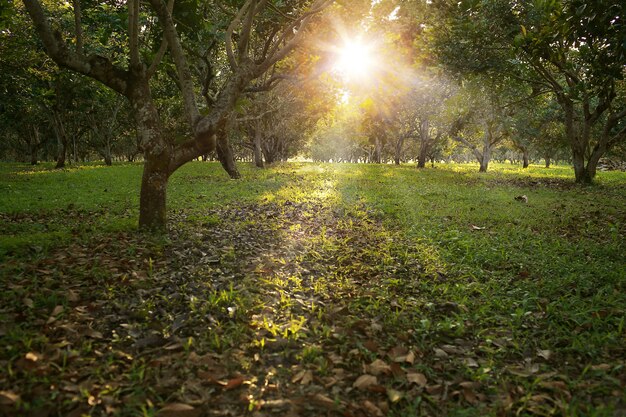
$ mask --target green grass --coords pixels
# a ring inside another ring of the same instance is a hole
[[[479,174],[475,165],[452,165],[420,170],[411,166],[292,163],[261,170],[242,163],[243,180],[231,181],[216,163],[195,163],[185,165],[171,179],[168,198],[170,231],[166,236],[151,238],[135,231],[141,165],[85,166],[55,172],[48,166],[0,165],[0,251],[2,282],[0,390],[20,395],[16,404],[0,405],[0,412],[33,414],[42,409],[98,415],[154,415],[164,404],[182,402],[207,413],[216,409],[237,414],[255,410],[302,415],[414,415],[482,416],[513,415],[613,416],[626,414],[626,173],[599,173],[596,185],[587,188],[573,184],[571,167],[546,168],[493,164],[487,174]],[[352,386],[376,359],[393,366],[377,375],[377,383],[364,391]],[[407,376],[418,371],[428,379],[425,387],[411,382]],[[42,356],[34,363],[28,352]],[[525,194],[527,203],[514,199]]]

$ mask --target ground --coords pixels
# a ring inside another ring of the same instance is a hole
[[[595,187],[576,186],[567,167],[521,169],[503,165],[486,174],[477,174],[474,166],[445,166],[419,171],[412,167],[351,165],[287,164],[261,171],[243,165],[244,180],[230,181],[216,164],[193,163],[175,175],[170,186],[169,232],[163,236],[146,236],[134,230],[140,165],[90,166],[62,171],[4,164],[0,181],[0,242],[2,301],[0,313],[0,414],[34,416],[152,416],[434,416],[533,415],[602,416],[626,415],[626,250],[626,174],[601,172]]]

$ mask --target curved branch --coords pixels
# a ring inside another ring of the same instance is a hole
[[[158,67],[168,49],[168,42],[164,34],[159,49],[146,73],[147,78],[150,79],[155,74]],[[168,0],[167,9],[170,14],[172,13],[174,4],[174,0]]]
[[[238,12],[234,19],[232,20],[227,29],[225,37],[225,44],[228,60],[231,67],[234,71],[238,66],[237,61],[236,61],[233,49],[232,40],[233,33],[236,27],[240,24],[241,20],[245,13],[248,8],[250,7],[252,0],[247,0],[246,2]]]
[[[47,53],[58,65],[72,70],[90,77],[98,81],[119,93],[126,96],[128,84],[128,72],[114,65],[108,58],[96,55],[85,57],[70,50],[61,37],[59,32],[53,32],[39,0],[23,0],[24,5],[34,24],[36,32],[46,48]]]
[[[152,6],[158,15],[159,21],[163,28],[165,36],[169,45],[171,54],[177,70],[186,115],[192,131],[200,118],[200,116],[195,97],[191,74],[175,27],[172,19],[171,14],[162,0],[149,0]]]

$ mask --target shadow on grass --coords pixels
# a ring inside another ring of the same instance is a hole
[[[2,362],[7,412],[62,414],[121,415],[153,414],[165,406],[194,415],[350,415],[354,416],[560,414],[613,415],[624,407],[623,295],[574,280],[552,282],[528,269],[507,265],[480,273],[473,260],[453,257],[452,246],[468,245],[462,232],[443,246],[437,234],[462,226],[442,208],[447,197],[456,196],[455,211],[474,198],[453,187],[454,174],[444,173],[445,181],[433,181],[432,173],[374,167],[301,165],[258,174],[271,186],[261,186],[239,202],[236,197],[246,189],[238,184],[221,205],[203,201],[192,210],[174,210],[170,218],[171,230],[166,242],[123,233],[111,234],[58,248],[43,259],[21,259],[2,266],[6,288],[2,301]],[[442,219],[448,223],[440,229],[427,230]]]

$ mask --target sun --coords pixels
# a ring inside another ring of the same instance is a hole
[[[361,81],[366,79],[370,76],[374,66],[372,47],[360,39],[345,42],[343,46],[337,50],[337,60],[333,68],[342,76],[351,81],[356,80]]]

